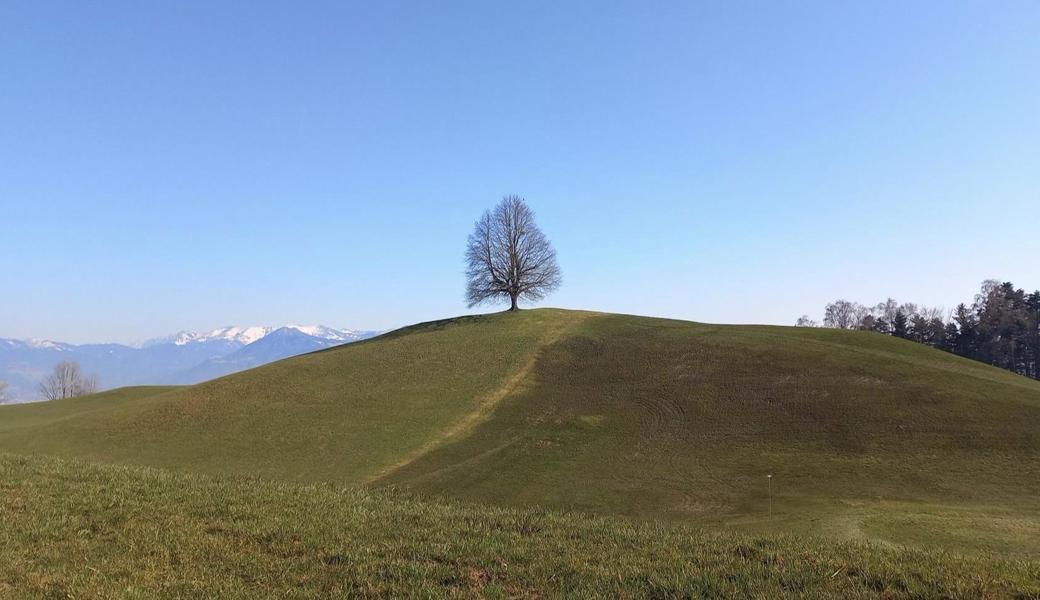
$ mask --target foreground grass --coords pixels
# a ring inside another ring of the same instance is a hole
[[[898,550],[856,543],[830,543],[807,538],[711,533],[681,527],[556,512],[494,508],[426,501],[386,491],[371,492],[325,484],[309,485],[218,478],[143,468],[98,465],[47,458],[0,455],[0,597],[310,597],[331,595],[421,597],[777,597],[864,598],[1040,598],[1040,564],[993,558],[962,558],[939,552]]]

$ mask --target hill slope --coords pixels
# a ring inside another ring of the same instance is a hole
[[[536,310],[422,324],[367,341],[295,358],[193,387],[121,391],[73,401],[0,408],[0,449],[21,453],[35,452],[215,473],[378,486],[393,484],[427,493],[502,505],[536,505],[733,526],[758,531],[777,530],[1040,555],[1040,383],[908,342],[869,333],[777,327],[708,325],[659,319],[554,310]],[[773,474],[773,517],[769,515],[766,474]]]

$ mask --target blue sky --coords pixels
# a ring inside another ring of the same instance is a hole
[[[873,302],[887,297],[948,306],[970,298],[983,278],[1009,279],[1031,289],[1040,287],[1040,4],[1035,2],[607,3],[515,2],[420,3],[22,2],[0,3],[0,337],[131,341],[182,329],[206,329],[228,324],[311,322],[362,328],[382,328],[465,313],[462,251],[474,219],[506,193],[525,195],[558,251],[565,284],[545,305],[668,316],[704,321],[789,323],[838,296]]]

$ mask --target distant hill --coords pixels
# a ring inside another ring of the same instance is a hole
[[[80,362],[85,372],[97,374],[104,390],[130,385],[185,383],[196,383],[291,356],[371,337],[377,332],[340,330],[323,326],[290,325],[281,328],[265,327],[226,327],[208,332],[183,332],[152,340],[136,347],[118,344],[94,344],[76,345],[52,341],[0,339],[0,380],[9,383],[8,394],[13,401],[38,399],[37,385],[62,359]],[[282,332],[274,338],[267,340],[271,333]],[[246,349],[262,341],[257,349]]]
[[[438,496],[496,505],[541,506],[646,519],[679,521],[759,532],[784,532],[1040,557],[1040,382],[904,340],[872,333],[787,327],[714,325],[641,317],[544,309],[454,319],[413,326],[369,340],[285,360],[190,387],[117,390],[87,398],[0,409],[0,450],[280,480],[394,486]],[[772,511],[766,475],[772,475]]]

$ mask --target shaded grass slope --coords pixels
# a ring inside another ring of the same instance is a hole
[[[734,527],[755,532],[782,531],[1040,557],[1040,383],[906,341],[869,333],[781,327],[708,325],[661,319],[555,310],[534,310],[426,323],[371,340],[291,359],[189,388],[120,391],[87,399],[0,409],[0,449],[278,480],[395,486],[459,500],[518,507],[530,505]],[[774,474],[773,515],[769,513],[766,474]]]
[[[1034,598],[1040,596],[1040,568],[1036,563],[993,558],[960,558],[938,551],[897,550],[858,543],[829,543],[801,537],[708,533],[691,528],[559,512],[493,508],[424,501],[405,495],[324,484],[306,485],[212,477],[144,468],[86,464],[78,461],[0,455],[0,597],[179,598],[428,597],[529,597],[966,598]]]

